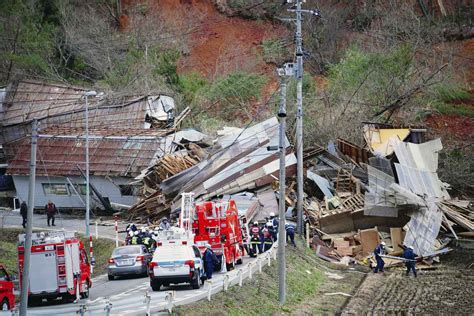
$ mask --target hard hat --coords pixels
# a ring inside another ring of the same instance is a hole
[[[414,247],[412,246],[408,246],[408,249],[414,250]]]
[[[385,246],[386,244],[383,240],[381,243],[382,246]]]
[[[165,217],[161,220],[164,221],[168,221],[167,217]]]
[[[210,244],[206,244],[205,247],[209,249],[211,249],[211,245]]]
[[[134,232],[133,231],[129,231],[129,235],[131,238],[134,234]]]
[[[273,223],[271,222],[267,222],[266,226],[267,225],[269,227],[273,227]]]
[[[138,235],[138,231],[135,231],[134,234],[136,237]]]
[[[142,227],[141,231],[144,232],[146,232],[148,230],[144,227]]]
[[[258,225],[258,221],[254,221],[253,225],[254,223],[254,225]]]
[[[275,213],[273,212],[271,212],[270,215],[270,217],[275,217]]]

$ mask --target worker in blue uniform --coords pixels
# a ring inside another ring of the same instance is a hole
[[[416,267],[416,263],[415,258],[414,249],[412,246],[408,246],[404,251],[403,254],[403,258],[410,260],[411,261],[406,261],[405,264],[407,269],[406,272],[406,276],[408,276],[411,269],[411,271],[413,271],[414,276],[417,277]]]
[[[271,232],[272,238],[274,242],[277,242],[278,237],[278,233],[279,221],[274,212],[271,212],[270,215],[270,221],[272,224],[272,228]]]
[[[289,238],[291,244],[295,247],[296,247],[295,238],[295,226],[290,224],[285,224],[286,236],[287,243]]]
[[[374,250],[374,253],[376,261],[376,266],[373,273],[384,272],[384,262],[381,256],[379,256],[385,254],[385,242],[382,241],[379,245],[378,244]]]
[[[219,260],[218,261],[217,257],[212,250],[210,244],[206,244],[206,249],[204,253],[204,266],[206,274],[206,278],[209,279],[207,280],[212,279],[212,275],[214,271],[214,267],[216,263],[217,264]]]

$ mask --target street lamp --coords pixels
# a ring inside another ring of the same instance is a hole
[[[91,261],[92,259],[92,240],[90,232],[90,196],[89,163],[89,124],[88,101],[88,97],[94,97],[97,95],[96,91],[88,91],[84,93],[85,103],[85,119],[86,141],[85,152],[86,168],[86,212],[85,217],[86,223],[86,235],[90,242],[89,247],[90,245]],[[91,264],[91,273],[93,268]]]

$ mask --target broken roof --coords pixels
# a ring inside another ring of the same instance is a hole
[[[29,133],[30,122],[35,118],[39,120],[42,129],[52,127],[81,128],[85,123],[85,105],[84,94],[87,90],[83,88],[60,84],[52,84],[43,82],[21,81],[9,84],[0,117],[2,133],[0,143],[6,143],[20,139]],[[157,114],[156,119],[161,119],[165,111],[174,106],[167,96],[132,96],[124,97],[119,100],[112,100],[100,95],[88,98],[89,118],[89,128],[99,127],[130,128],[138,129],[151,127],[146,120],[147,115]]]
[[[89,140],[90,175],[129,176],[134,177],[151,164],[157,153],[162,153],[166,151],[164,139],[152,134],[149,129],[147,135],[133,136],[127,136],[126,130],[115,131],[105,130],[91,130]],[[72,132],[66,135],[60,136],[40,135],[38,140],[37,169],[37,175],[56,176],[80,175],[79,167],[85,170],[85,137],[80,133]],[[7,171],[8,174],[17,175],[29,175],[30,152],[31,142],[29,138],[24,138],[8,148],[8,154],[15,157],[10,161]]]

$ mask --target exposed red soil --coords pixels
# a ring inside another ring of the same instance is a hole
[[[261,57],[261,44],[264,39],[271,38],[288,37],[288,31],[284,26],[267,21],[258,21],[226,16],[218,12],[211,0],[150,0],[141,2],[147,3],[147,9],[157,11],[162,19],[161,23],[168,25],[183,25],[187,30],[176,37],[186,37],[188,52],[181,57],[178,63],[178,74],[196,72],[209,79],[213,79],[239,70],[266,73],[274,72],[275,67],[264,62]],[[122,7],[132,6],[140,0],[122,0]]]
[[[465,79],[470,88],[472,93],[474,93],[474,39],[471,39],[460,42],[460,46],[459,53],[454,56],[456,61],[462,66],[462,70],[465,74]]]
[[[427,125],[433,133],[440,136],[444,139],[445,138],[454,138],[461,141],[474,141],[474,118],[465,116],[453,115],[432,115],[426,119],[426,123]]]

